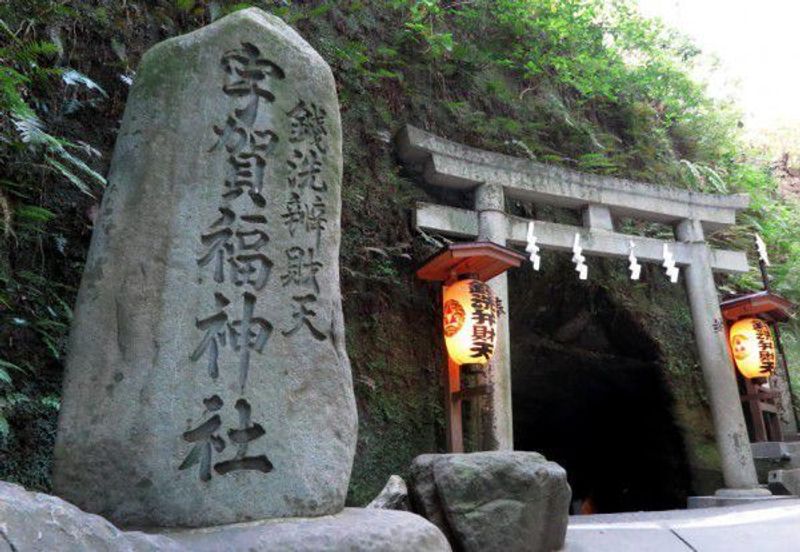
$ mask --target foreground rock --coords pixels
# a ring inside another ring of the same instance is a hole
[[[451,552],[448,541],[438,528],[416,514],[378,509],[362,509],[348,508],[336,515],[316,518],[298,518],[278,519],[200,529],[174,531],[163,534],[150,534],[121,531],[102,517],[88,513],[54,496],[27,491],[19,485],[0,482],[0,551],[25,552],[53,551],[68,552],[212,552],[245,550],[249,552],[291,551],[296,552],[321,552],[346,550],[352,552]]]
[[[409,511],[409,501],[407,485],[401,477],[396,475],[391,475],[385,486],[376,498],[371,501],[365,508],[387,509]]]
[[[340,551],[357,552],[449,552],[451,548],[447,540],[438,528],[418,515],[406,512],[372,509],[347,508],[337,515],[305,519],[269,520],[223,527],[170,532],[169,537],[193,552],[217,552],[223,550],[245,550],[252,552],[290,551],[295,552],[336,552]]]
[[[241,10],[195,32],[163,42],[145,53],[129,96],[76,307],[55,453],[54,488],[59,495],[122,526],[209,526],[271,517],[314,516],[337,513],[343,508],[355,449],[357,422],[350,367],[345,348],[339,276],[341,189],[341,128],[334,79],[325,61],[290,26],[258,9]]]
[[[29,492],[19,485],[0,482],[0,551],[32,552],[37,551],[84,552],[183,552],[186,548],[166,537],[135,532],[122,532],[100,516],[85,513],[78,508],[56,497],[40,493]]]
[[[564,469],[539,454],[530,452],[499,451],[464,454],[422,455],[414,460],[411,470],[411,494],[413,508],[446,532],[455,549],[466,551],[547,552],[562,549],[565,539],[571,493]]]

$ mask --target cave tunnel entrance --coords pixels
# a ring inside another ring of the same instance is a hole
[[[685,508],[690,489],[690,475],[681,431],[674,421],[672,396],[665,380],[658,346],[625,309],[615,305],[602,287],[578,280],[567,261],[537,274],[528,265],[509,274],[509,282],[512,370],[512,390],[515,449],[540,452],[566,469],[573,494],[572,513],[598,513]]]

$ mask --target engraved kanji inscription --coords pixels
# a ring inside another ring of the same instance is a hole
[[[222,293],[215,293],[215,304],[218,311],[210,316],[196,321],[196,327],[205,333],[202,339],[190,356],[191,360],[195,362],[201,358],[204,354],[208,354],[208,373],[211,378],[216,379],[219,374],[218,360],[221,347],[225,347],[228,341],[227,337],[228,331],[228,316],[224,309],[231,303]]]
[[[225,266],[228,265],[233,282],[239,286],[247,284],[258,290],[262,289],[267,283],[273,263],[262,251],[270,239],[265,228],[267,221],[263,215],[245,215],[238,217],[230,208],[220,208],[221,217],[211,225],[209,231],[201,236],[201,241],[206,247],[205,254],[196,261],[201,266],[211,265],[215,282],[221,283],[225,281]]]
[[[322,267],[322,263],[314,260],[314,254],[315,252],[313,248],[304,249],[300,247],[295,246],[290,248],[285,252],[287,257],[287,272],[281,275],[281,280],[284,287],[290,284],[303,287],[309,287],[319,294],[319,285],[316,275]]]
[[[291,129],[289,141],[293,143],[308,141],[321,153],[327,153],[327,140],[328,133],[325,123],[325,119],[327,114],[325,110],[313,103],[307,103],[301,100],[288,114],[291,122]]]
[[[239,367],[239,384],[242,392],[244,392],[250,365],[250,351],[262,353],[268,341],[273,329],[272,324],[264,318],[254,316],[256,297],[250,293],[243,293],[243,314],[241,319],[233,321],[230,325],[234,350],[240,354]]]
[[[240,470],[254,470],[266,473],[272,471],[273,466],[266,455],[247,456],[248,446],[251,442],[261,438],[266,432],[260,424],[251,424],[251,405],[244,399],[238,399],[235,405],[239,418],[239,427],[235,429],[228,429],[228,439],[237,446],[237,452],[233,459],[220,462],[214,465],[214,470],[221,475]]]
[[[290,169],[290,174],[288,178],[289,186],[293,189],[303,190],[310,189],[319,192],[323,192],[327,191],[327,183],[321,178],[322,162],[319,151],[312,148],[305,151],[298,149],[294,149],[291,158],[286,162]]]
[[[303,201],[298,193],[292,192],[289,199],[286,204],[286,211],[281,216],[289,232],[290,236],[294,237],[296,232],[301,229],[308,233],[313,233],[315,237],[315,243],[318,248],[321,233],[326,227],[327,222],[326,215],[326,207],[320,195],[315,195],[312,202]]]
[[[294,306],[293,318],[294,326],[288,330],[283,331],[284,336],[292,336],[304,327],[308,329],[313,337],[320,341],[326,340],[326,334],[317,328],[311,320],[316,317],[316,311],[309,307],[314,304],[318,298],[313,294],[306,294],[308,295],[293,296]]]
[[[194,445],[181,464],[178,469],[185,470],[199,463],[199,478],[203,481],[208,481],[212,478],[211,469],[213,451],[219,453],[223,452],[226,446],[224,441],[217,433],[222,423],[219,414],[215,414],[195,428],[183,433],[183,440]],[[222,408],[223,403],[219,396],[215,395],[203,401],[207,412],[216,412]]]

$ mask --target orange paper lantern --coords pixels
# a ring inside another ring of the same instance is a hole
[[[445,341],[449,356],[456,364],[487,364],[495,351],[497,338],[498,302],[490,287],[483,282],[473,279],[464,279],[444,288],[443,301],[443,317]]]
[[[770,328],[766,322],[758,318],[745,318],[736,322],[730,329],[730,344],[735,363],[738,369],[743,376],[749,379],[769,376],[774,371],[776,363],[776,350],[774,340]]]

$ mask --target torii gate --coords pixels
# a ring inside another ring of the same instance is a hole
[[[505,214],[505,198],[583,210],[583,228],[543,221],[534,221],[538,247],[571,252],[576,232],[580,234],[584,254],[609,257],[628,257],[632,241],[638,260],[662,263],[665,242],[684,273],[700,360],[710,404],[726,489],[717,494],[770,494],[759,487],[734,372],[732,368],[713,272],[742,273],[750,270],[745,253],[710,248],[705,239],[705,231],[713,231],[734,224],[737,211],[745,209],[750,201],[746,195],[721,196],[668,188],[604,176],[587,174],[473,148],[447,140],[408,125],[396,137],[399,158],[411,169],[422,173],[426,184],[461,190],[474,190],[475,210],[468,210],[427,203],[418,203],[414,222],[418,229],[456,237],[489,241],[503,245],[526,245],[529,220]],[[491,365],[492,374],[490,439],[498,450],[513,448],[510,355],[508,317],[505,313],[499,322],[500,336]],[[677,241],[666,241],[618,233],[613,230],[612,215],[673,224]],[[503,274],[488,282],[498,297],[508,305],[507,277]]]

